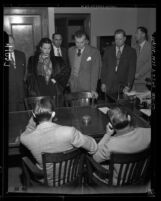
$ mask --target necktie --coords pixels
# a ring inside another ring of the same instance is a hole
[[[138,51],[138,56],[140,54],[141,50],[141,46],[139,44]]]
[[[57,48],[57,56],[61,56],[60,53],[59,48]]]
[[[120,60],[121,55],[121,51],[119,47],[118,50],[116,57],[116,63],[115,72],[117,72],[118,67]]]
[[[81,49],[78,49],[77,56],[80,56],[81,54]]]

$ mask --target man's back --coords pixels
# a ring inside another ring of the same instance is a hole
[[[151,138],[151,128],[135,128],[129,132],[125,134],[119,135],[118,136],[116,135],[109,138],[106,133],[104,136],[101,140],[98,145],[98,151],[94,154],[93,158],[98,162],[103,162],[104,160],[108,160],[110,157],[110,153],[113,152],[132,153],[134,153],[140,151],[144,149],[150,144]]]
[[[65,151],[72,149],[74,147],[69,143],[70,141],[71,133],[74,132],[74,128],[70,127],[60,126],[56,124],[54,124],[50,122],[45,122],[39,125],[38,125],[34,132],[31,132],[33,133],[27,135],[21,136],[21,142],[28,147],[31,151],[36,160],[39,164],[42,164],[42,160],[41,155],[42,152],[48,152],[53,153]]]
[[[27,127],[28,127],[22,135],[21,135],[20,139],[21,143],[25,145],[32,153],[34,157],[39,164],[41,166],[42,166],[42,162],[41,153],[44,152],[48,152],[53,153],[65,151],[69,150],[75,147],[81,147],[87,149],[88,151],[95,152],[97,148],[97,147],[96,143],[94,139],[88,136],[86,136],[82,134],[77,130],[73,127],[63,126],[50,122],[45,121],[40,124],[34,129],[33,128],[34,123],[32,119],[30,119],[30,121]],[[31,129],[27,129],[30,127],[31,127]]]

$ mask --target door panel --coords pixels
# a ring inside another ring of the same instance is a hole
[[[27,61],[30,56],[33,55],[37,45],[41,38],[41,25],[40,16],[27,16],[23,15],[19,16],[13,15],[8,15],[4,16],[4,28],[7,32],[8,33],[13,35],[15,39],[15,45],[17,49],[24,52],[26,56]]]
[[[15,40],[15,45],[16,49],[20,50],[24,52],[25,52],[26,58],[28,58],[33,54],[34,50],[34,41],[33,30],[33,26],[31,25],[11,25],[11,32],[14,36]],[[20,34],[20,32],[23,36],[22,38]],[[29,40],[30,42],[30,43],[28,42]]]
[[[15,7],[11,8],[5,8],[4,11],[4,30],[9,34],[13,34],[13,35],[15,39],[15,44],[17,49],[24,52],[26,56],[26,60],[28,61],[28,58],[32,55],[33,55],[35,50],[38,43],[42,37],[48,37],[48,14],[47,7],[43,7],[41,8],[37,7],[33,8],[29,7]]]

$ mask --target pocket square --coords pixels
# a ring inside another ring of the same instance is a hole
[[[90,57],[88,57],[86,61],[91,61],[93,59]]]

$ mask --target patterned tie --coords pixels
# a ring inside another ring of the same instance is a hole
[[[60,53],[59,48],[57,48],[57,56],[61,56]]]
[[[120,47],[118,47],[118,51],[116,57],[116,63],[115,72],[117,72],[119,63],[120,62],[121,52]]]
[[[80,56],[81,54],[81,49],[78,49],[77,56]]]

